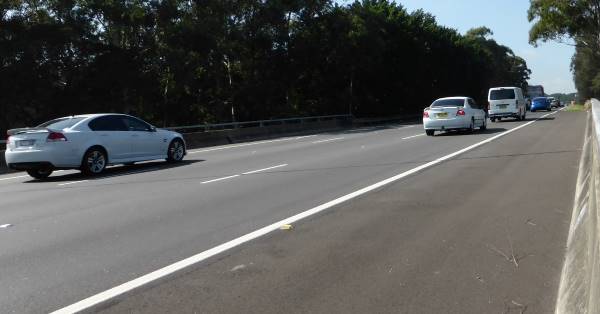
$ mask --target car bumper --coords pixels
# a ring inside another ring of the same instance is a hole
[[[8,167],[17,170],[27,170],[42,167],[50,167],[60,169],[76,168],[80,166],[73,161],[75,157],[70,155],[66,156],[64,152],[51,150],[5,150],[5,160]]]
[[[515,117],[513,118],[519,117],[519,112],[497,112],[489,111],[488,115],[490,119],[491,118],[496,118],[511,117]]]
[[[466,118],[462,118],[460,119],[443,119],[437,120],[425,119],[423,120],[424,130],[446,130],[461,129],[465,129],[470,127],[470,120]]]
[[[531,110],[546,110],[551,109],[550,107],[546,106],[533,106],[532,105]]]

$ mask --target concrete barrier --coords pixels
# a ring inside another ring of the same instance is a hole
[[[573,210],[567,244],[566,254],[561,276],[556,307],[556,314],[570,313],[585,314],[600,313],[600,227],[599,223],[600,189],[600,101],[592,100],[592,112],[588,114],[588,120],[583,148],[581,156]]]

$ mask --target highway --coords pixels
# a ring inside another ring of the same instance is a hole
[[[587,113],[528,113],[528,122],[506,121],[488,124],[490,129],[469,134],[450,133],[428,138],[419,124],[383,126],[191,150],[183,163],[174,166],[155,161],[128,167],[113,167],[101,178],[88,178],[72,171],[57,172],[46,182],[35,181],[21,174],[0,175],[0,307],[3,313],[43,313],[59,309],[282,220],[411,170],[415,170],[292,224],[292,230],[278,230],[204,260],[96,307],[91,311],[155,313],[173,312],[190,313],[372,312],[445,313],[552,312],[562,264]]]

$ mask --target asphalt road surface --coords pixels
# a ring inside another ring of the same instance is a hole
[[[545,313],[553,311],[569,224],[576,176],[587,113],[558,112],[475,148],[297,222],[291,230],[278,230],[104,303],[90,311],[156,313],[279,313],[283,312],[346,313],[521,313]],[[20,174],[0,175],[0,307],[3,313],[41,313],[56,310],[291,216],[443,157],[522,125],[527,122],[505,121],[489,124],[489,130],[472,134],[451,133],[433,137],[425,137],[421,125],[396,125],[192,150],[183,163],[174,166],[158,162],[109,169],[106,176],[90,179],[71,171],[56,172],[47,182],[34,181]],[[528,113],[529,122],[547,113]]]

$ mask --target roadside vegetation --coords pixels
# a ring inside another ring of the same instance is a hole
[[[417,113],[438,97],[452,95],[471,96],[484,103],[488,87],[498,85],[525,86],[530,73],[524,60],[491,38],[493,34],[488,28],[480,27],[463,34],[438,24],[433,16],[423,11],[408,12],[399,4],[385,0],[367,0],[341,5],[329,0],[240,0],[158,1],[48,0],[30,1],[0,1],[0,131],[15,127],[30,126],[57,116],[95,112],[122,112],[136,114],[159,126],[165,126],[331,114],[351,113],[358,116],[376,116]]]
[[[590,106],[589,107],[588,103],[584,104],[577,103],[570,105],[568,105],[565,110],[565,111],[570,112],[579,112],[586,111],[588,110]]]
[[[575,46],[576,52],[572,59],[571,67],[574,74],[574,80],[578,93],[579,101],[600,96],[600,0],[573,0],[569,1],[559,0],[531,0],[528,15],[530,21],[534,23],[530,31],[530,42],[535,45],[539,42],[555,41]]]

